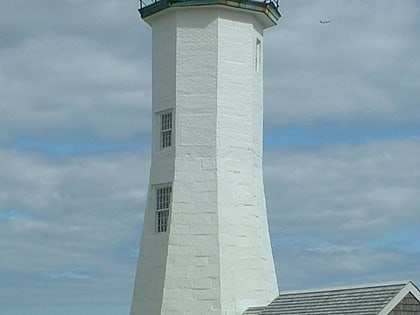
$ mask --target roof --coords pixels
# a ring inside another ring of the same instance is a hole
[[[139,11],[142,18],[145,19],[162,11],[171,8],[193,7],[208,6],[212,6],[216,5],[249,11],[256,13],[262,17],[263,25],[267,27],[276,25],[281,15],[279,11],[279,7],[278,0],[140,0],[140,7]]]
[[[242,314],[245,315],[256,315],[261,314],[259,313],[265,309],[265,307],[252,307],[250,308]]]
[[[243,315],[301,315],[305,314],[318,315],[323,315],[327,314],[332,315],[384,315],[389,313],[408,293],[412,293],[414,297],[420,301],[420,292],[411,281],[405,281],[403,282],[378,284],[353,287],[345,287],[305,291],[282,292],[278,297],[265,308],[252,308],[246,311]]]

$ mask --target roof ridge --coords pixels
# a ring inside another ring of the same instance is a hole
[[[279,296],[295,294],[316,293],[336,291],[340,291],[360,289],[364,289],[382,287],[395,286],[402,285],[400,286],[406,285],[410,283],[413,284],[413,281],[409,280],[402,280],[400,281],[393,281],[378,283],[363,284],[359,285],[343,286],[339,286],[322,288],[306,289],[300,290],[280,291]]]

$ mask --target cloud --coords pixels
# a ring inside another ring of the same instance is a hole
[[[57,294],[58,286],[65,286],[58,299],[62,302],[83,301],[83,294],[77,291],[89,288],[91,296],[102,297],[104,301],[114,301],[128,303],[131,289],[126,283],[133,283],[136,258],[132,255],[133,248],[138,248],[140,227],[146,194],[149,162],[148,152],[124,152],[71,157],[60,160],[54,160],[39,154],[0,150],[0,171],[2,175],[0,201],[0,246],[3,254],[0,263],[0,270],[4,273],[15,275],[9,280],[16,285],[0,287],[2,305],[20,300],[22,284],[25,292],[39,289],[44,294],[28,295],[26,303],[43,303],[46,297]],[[111,292],[101,287],[105,284],[109,287],[124,288],[126,294],[111,298]],[[75,286],[73,281],[82,282]],[[47,283],[44,289],[39,288]]]
[[[404,279],[413,279],[418,281],[420,274],[418,263],[420,259],[420,248],[416,242],[420,237],[420,170],[420,138],[416,138],[409,140],[387,141],[357,145],[327,147],[309,151],[303,149],[275,150],[266,152],[265,174],[267,203],[272,239],[279,275],[281,288],[290,289],[384,281]]]
[[[293,234],[307,233],[331,237],[342,240],[364,241],[368,237],[380,234],[393,227],[415,224],[420,224],[419,208],[420,200],[418,193],[420,189],[420,162],[418,158],[420,151],[420,139],[416,138],[411,140],[399,141],[388,141],[352,146],[339,146],[311,151],[297,150],[272,151],[267,153],[265,168],[268,204],[276,233],[280,230]]]
[[[396,250],[382,249],[374,249],[362,247],[347,248],[333,247],[313,249],[310,250],[300,247],[293,248],[284,244],[280,246],[276,247],[278,255],[276,259],[280,290],[283,291],[299,289],[309,289],[339,286],[359,285],[367,283],[377,283],[413,279],[414,275],[418,280],[418,273],[413,274],[413,270],[418,270],[417,266],[420,262],[420,253],[411,254],[403,253]]]
[[[58,5],[53,1],[44,1],[30,8],[25,1],[16,1],[12,6],[10,1],[2,2],[0,9],[4,12],[14,12],[19,10],[19,14],[7,16],[2,22],[2,37],[6,38],[8,45],[0,50],[0,112],[0,123],[6,132],[2,133],[0,140],[12,141],[16,138],[30,134],[34,137],[52,137],[78,134],[113,139],[124,139],[148,132],[150,124],[148,119],[151,105],[149,49],[141,46],[141,41],[132,41],[133,37],[144,37],[148,40],[148,29],[140,25],[137,16],[127,20],[127,11],[137,15],[135,7],[130,8],[127,2],[115,1],[95,1],[87,3],[67,0]]]
[[[420,70],[420,44],[414,40],[420,28],[418,20],[419,9],[416,1],[403,1],[397,7],[393,1],[348,1],[344,4],[339,1],[329,1],[327,6],[325,1],[282,1],[283,15],[279,27],[267,32],[266,39],[265,81],[266,91],[266,114],[269,129],[284,125],[330,121],[340,121],[344,123],[350,119],[363,121],[367,124],[373,124],[419,122],[420,110],[416,102],[420,97],[420,82],[418,74]],[[318,22],[323,19],[331,20],[331,24],[323,25]]]
[[[7,0],[0,3],[0,8],[3,13],[0,23],[0,122],[2,129],[0,136],[0,247],[3,254],[0,263],[0,305],[22,305],[22,295],[26,298],[24,304],[74,304],[111,303],[130,304],[148,173],[149,155],[135,139],[143,141],[150,133],[151,83],[150,46],[150,29],[139,21],[136,1],[91,1],[65,0],[59,2],[47,0],[32,5],[20,0],[12,1]]]

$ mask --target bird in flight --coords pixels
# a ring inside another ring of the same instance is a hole
[[[327,24],[331,22],[330,20],[320,20],[320,23],[323,24]]]

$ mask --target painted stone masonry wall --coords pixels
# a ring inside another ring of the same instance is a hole
[[[252,13],[215,6],[167,10],[149,19],[153,30],[153,145],[149,191],[131,315],[239,315],[250,306],[267,305],[278,293],[277,284],[268,231],[262,173],[262,124],[263,102],[262,61],[263,27]],[[172,185],[172,198],[168,231],[164,233],[156,233],[156,188],[162,185]],[[174,120],[174,141],[170,147],[162,149],[159,143],[159,114],[172,109]]]
[[[156,233],[155,216],[156,197],[155,192],[156,186],[172,182],[174,175],[174,160],[175,152],[173,146],[160,150],[159,113],[174,107],[175,101],[176,38],[175,17],[168,15],[159,20],[153,29],[152,43],[153,49],[153,75],[152,80],[153,90],[152,137],[152,161],[150,173],[149,185],[140,250],[140,256],[135,283],[134,294],[131,312],[132,315],[149,315],[160,314],[163,295],[163,289],[165,282],[168,246],[168,233]]]
[[[262,43],[262,27],[258,22],[240,14],[233,15],[222,10],[219,20],[219,62],[218,85],[218,142],[217,151],[219,211],[220,215],[221,277],[224,282],[222,297],[226,309],[235,310],[232,314],[238,314],[249,306],[266,305],[269,301],[263,302],[269,297],[274,298],[277,294],[277,285],[268,232],[262,171],[263,81],[261,68],[256,62],[262,63],[262,49],[257,59],[257,42]]]

